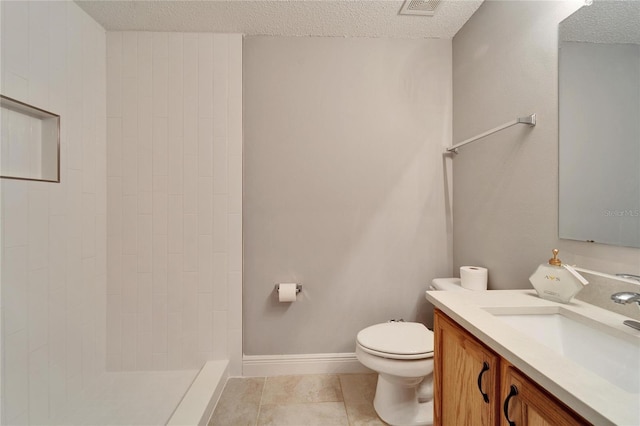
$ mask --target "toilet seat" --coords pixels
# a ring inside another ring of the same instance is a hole
[[[378,356],[386,358],[402,360],[411,360],[429,358],[433,356],[434,345],[433,338],[433,333],[422,324],[413,322],[389,322],[374,325],[366,328],[360,331],[357,336],[357,344],[366,352]]]

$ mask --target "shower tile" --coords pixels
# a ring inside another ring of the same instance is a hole
[[[198,211],[198,157],[195,155],[187,155],[185,150],[184,162],[183,191],[183,208],[185,214],[196,214]]]
[[[194,214],[185,214],[183,217],[183,253],[184,271],[198,271],[198,244],[197,225],[198,217]]]
[[[176,106],[176,111],[171,111],[168,126],[168,185],[167,190],[169,194],[182,194],[183,190],[183,177],[184,173],[183,154],[183,123],[182,102],[171,102],[170,109]]]
[[[28,281],[28,251],[27,247],[15,247],[3,249],[3,266],[1,272],[1,279],[3,283],[2,292],[2,301],[4,306],[3,331],[6,336],[19,330],[25,329],[27,325],[28,299],[27,297]]]
[[[152,135],[153,139],[152,156],[152,171],[153,175],[162,175],[166,176],[168,172],[168,128],[166,115],[165,111],[165,115],[161,117],[153,116],[153,126]],[[154,95],[154,106],[156,106],[156,98]],[[165,109],[166,107],[166,99],[165,101]]]
[[[109,177],[107,180],[107,208],[106,212],[107,216],[107,233],[109,237],[122,236],[122,209],[123,205],[122,194],[122,177]]]
[[[167,117],[168,112],[168,68],[169,64],[168,55],[168,33],[160,32],[153,32],[153,39],[152,80],[152,85],[154,104],[153,113],[155,117]]]
[[[229,329],[236,330],[242,329],[242,272],[231,272],[228,276],[228,301],[229,323]]]
[[[213,337],[212,341],[217,343],[211,348],[215,359],[229,359],[228,348],[228,328],[227,311],[214,311],[213,314],[213,331],[212,329]]]
[[[181,194],[169,194],[167,202],[167,223],[168,253],[182,253],[183,249],[183,198]]]
[[[234,157],[230,156],[228,162],[228,188],[229,198],[228,207],[229,213],[235,213],[239,214],[242,213],[242,156]]]
[[[152,336],[150,331],[148,332],[144,332],[138,333],[136,358],[137,366],[138,370],[153,370],[152,359]]]
[[[213,181],[212,177],[200,177],[198,180],[198,231],[200,235],[211,235],[213,232],[214,210]]]
[[[121,106],[122,94],[121,90],[122,82],[122,34],[117,32],[108,32],[106,39],[106,50],[108,59],[107,64],[107,116],[112,117],[121,116]]]
[[[213,288],[214,272],[213,267],[214,263],[213,240],[212,235],[199,235],[198,240],[198,274],[199,280],[198,291],[201,293],[213,293]]]
[[[123,370],[136,370],[136,353],[138,332],[137,331],[137,315],[134,313],[123,313],[122,316],[121,344],[122,350],[121,366]]]
[[[198,333],[198,352],[213,352],[213,320],[213,302],[211,293],[198,293],[198,310],[197,319],[198,323],[197,327]]]
[[[3,36],[13,41],[10,44],[3,39],[2,47],[3,51],[2,58],[5,62],[2,66],[26,77],[28,75],[29,53],[29,39],[28,35],[29,23],[29,4],[21,2],[3,2],[2,6],[3,8],[2,13],[6,16],[11,16],[13,19],[3,19]]]
[[[197,331],[197,319],[198,297],[197,284],[198,286],[198,274],[195,272],[183,272],[182,302],[183,322],[183,330],[193,332]]]
[[[138,92],[140,97],[151,97],[153,92],[152,77],[152,65],[153,59],[152,32],[137,32],[138,42],[138,51],[137,55],[138,69]]]
[[[228,194],[228,150],[226,130],[227,120],[226,122],[226,117],[222,120],[218,120],[216,125],[214,126],[213,141],[213,161],[214,193],[217,194]],[[223,136],[220,136],[216,133],[223,133]]]
[[[136,196],[123,196],[123,232],[122,236],[123,254],[137,254],[137,249],[138,214],[137,198]]]
[[[83,130],[82,134],[83,138],[82,151],[82,165],[83,187],[83,192],[88,193],[96,193],[96,188],[95,182],[96,180],[96,151],[95,136],[93,131],[89,131],[86,129],[87,121],[91,121],[91,118],[96,119],[89,114],[89,120],[85,119],[83,123]]]
[[[213,236],[214,252],[228,252],[229,235],[228,232],[228,196],[225,194],[216,194],[213,198]]]
[[[213,56],[214,50],[214,39],[219,35],[200,33],[198,36],[198,88],[200,92],[198,102],[198,111],[199,117],[213,117],[213,105],[212,100],[214,97],[214,86],[213,82],[214,64],[214,60]]]
[[[107,294],[107,311],[113,320],[107,322],[107,338],[106,371],[112,371],[119,370],[121,367],[121,328],[120,324],[121,308],[121,296],[118,294]]]
[[[153,161],[153,118],[151,115],[151,109],[154,101],[150,98],[139,98],[138,107],[138,189],[141,191],[152,191]]]
[[[122,299],[122,306],[121,308],[123,313],[135,313],[138,309],[138,273],[137,271],[138,259],[136,255],[124,255],[122,258],[122,268],[123,273],[122,278],[122,287],[121,291]],[[85,301],[87,304],[89,301]]]
[[[182,308],[183,269],[183,263],[182,254],[180,253],[175,254],[169,253],[168,256],[167,285],[168,304],[167,309],[169,313],[176,313],[181,312]]]
[[[168,341],[167,364],[169,369],[178,370],[182,367],[181,353],[182,341],[182,320],[180,312],[168,312]]]
[[[152,227],[153,217],[149,214],[140,214],[137,216],[138,224],[138,272],[152,272],[153,242],[153,236]]]
[[[95,256],[96,248],[96,198],[95,194],[83,193],[82,196],[82,230],[81,228],[82,236],[82,257],[85,258]]]
[[[206,176],[213,177],[214,157],[213,134],[214,122],[213,118],[198,118],[198,171],[200,177]]]
[[[242,329],[234,329],[236,330],[230,328],[227,333],[228,355],[230,361],[229,365],[229,369],[230,375],[242,375],[242,359],[243,355],[242,346]]]
[[[221,425],[219,426],[233,425],[240,426],[244,425],[251,426],[255,425],[257,420],[261,396],[264,388],[265,378],[230,378],[227,382],[210,421],[208,426]]]
[[[228,267],[230,272],[241,272],[243,263],[242,236],[242,214],[230,214],[228,217],[228,232],[229,238],[228,243],[229,263]]]
[[[289,425],[293,426],[304,425],[311,426],[316,425],[320,426],[339,425],[349,426],[349,423],[345,409],[344,404],[340,402],[326,402],[322,403],[289,404],[287,405],[261,405],[257,426],[285,426]]]
[[[213,253],[213,282],[214,310],[228,310],[228,272],[227,267],[228,259],[226,253]]]
[[[153,320],[152,317],[153,302],[152,304],[153,290],[152,273],[138,273],[137,283],[138,281],[138,294],[137,298],[138,304],[137,308],[138,320],[138,326],[139,332],[146,332],[151,333]]]
[[[28,211],[29,264],[29,268],[34,269],[44,267],[48,265],[48,235],[49,237],[48,196],[46,189],[39,183],[33,183],[29,186],[28,205],[29,203]]]
[[[138,150],[137,137],[127,137],[123,137],[122,142],[122,157],[121,162],[123,183],[122,187],[124,195],[134,195],[138,194]],[[132,120],[123,119],[123,135],[126,127],[131,127],[130,125],[126,126],[124,125]],[[136,136],[137,136],[137,127],[136,129]]]
[[[153,293],[166,293],[167,291],[168,258],[167,247],[167,235],[153,235],[153,258],[152,262],[153,282]]]
[[[4,343],[3,395],[4,401],[4,410],[3,414],[9,423],[16,418],[28,410],[28,398],[29,400],[28,381],[29,374],[28,365],[28,338],[26,330],[22,330],[15,333],[6,335]]]
[[[49,297],[48,290],[48,268],[42,268],[28,272],[28,310],[29,350],[32,351],[47,344],[48,340],[48,301]]]
[[[108,259],[107,282],[107,294],[121,294],[122,278],[122,254],[121,237],[107,237],[107,255]]]
[[[343,397],[338,376],[336,375],[300,375],[296,376],[284,376],[268,377],[265,384],[265,388],[262,403],[265,404],[289,404],[319,402],[339,402],[343,401]]]
[[[122,52],[121,50],[122,58],[122,78],[125,80],[137,80],[137,61],[138,53],[137,32],[124,32],[121,34],[122,38]]]
[[[153,214],[153,191],[138,191],[138,214],[149,214],[147,215]]]
[[[64,241],[66,237],[67,227],[67,216],[57,215],[55,216],[49,216],[49,291],[56,290],[64,287],[66,279],[65,261],[67,256],[67,251],[59,249],[64,246]],[[103,241],[107,241],[106,236]]]
[[[167,293],[159,293],[152,296],[153,301],[152,312],[152,342],[154,355],[158,353],[164,353],[166,356],[167,349]],[[165,369],[166,367],[166,357],[165,358]]]

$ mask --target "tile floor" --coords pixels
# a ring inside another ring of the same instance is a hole
[[[343,425],[347,426],[376,425],[386,425],[377,416],[373,407],[373,400],[378,374],[308,375],[266,377],[230,378],[227,382],[208,426],[264,426],[268,425],[281,426]]]

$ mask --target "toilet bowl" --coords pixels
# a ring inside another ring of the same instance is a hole
[[[356,357],[362,364],[378,373],[378,379],[374,401],[374,407],[380,419],[393,426],[429,426],[433,424],[433,355],[434,347],[433,332],[420,323],[397,321],[390,321],[365,328],[356,335]],[[456,291],[470,291],[461,287],[459,278],[439,278],[433,280],[429,290]]]
[[[374,402],[374,407],[379,417],[390,425],[417,426],[431,425],[433,421],[432,383],[433,363],[433,333],[420,323],[406,322],[388,322],[367,327],[358,333],[356,341],[356,357],[362,364],[379,373]]]

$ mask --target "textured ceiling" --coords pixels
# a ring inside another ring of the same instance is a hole
[[[198,1],[170,0],[76,0],[76,3],[108,31],[124,31],[128,30],[198,32],[241,33],[248,35],[315,36],[418,38],[452,38],[477,9],[484,0],[442,0],[433,17],[419,16],[398,16],[403,0],[260,0],[256,1],[234,0],[204,0]]]
[[[596,1],[590,6],[584,6],[562,22],[560,26],[560,39],[564,41],[574,41],[600,43],[627,43],[640,44],[640,0],[627,0],[625,1]]]

